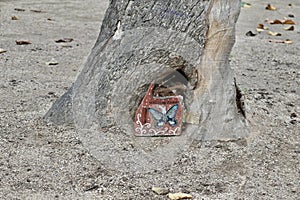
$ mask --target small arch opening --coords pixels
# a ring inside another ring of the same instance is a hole
[[[158,81],[155,86],[153,95],[159,97],[173,96],[178,95],[185,96],[185,92],[188,90],[189,86],[189,81],[188,77],[184,72],[182,69],[176,69],[171,73],[164,77],[159,80]]]

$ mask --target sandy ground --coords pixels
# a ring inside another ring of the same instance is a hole
[[[264,9],[269,1],[249,0],[252,8],[243,8],[237,26],[237,41],[231,55],[231,64],[235,70],[237,81],[245,96],[247,112],[252,131],[252,135],[244,140],[226,142],[216,141],[193,144],[188,152],[181,153],[171,167],[143,173],[124,173],[114,169],[106,169],[85,149],[76,135],[76,131],[71,127],[46,125],[40,120],[56,99],[63,94],[76,78],[77,74],[89,53],[97,37],[103,16],[108,4],[107,1],[88,0],[84,2],[77,0],[70,1],[50,0],[21,0],[17,1],[1,0],[0,5],[0,49],[8,50],[0,55],[0,199],[169,199],[164,195],[157,195],[150,189],[154,186],[165,188],[173,192],[185,192],[193,195],[194,199],[300,199],[300,86],[300,36],[299,32],[300,14],[300,2],[296,0],[285,1],[273,0],[271,4],[277,7],[278,11],[268,11]],[[271,25],[264,22],[266,18],[282,20],[290,14],[294,14],[295,31],[286,31],[282,29],[290,25]],[[257,23],[263,23],[275,32],[280,32],[282,36],[271,36],[265,31],[252,37],[244,35],[249,31],[256,32]],[[280,40],[292,39],[293,44],[272,43],[268,41],[273,39]],[[72,43],[55,43],[55,39],[72,38]],[[28,40],[33,44],[27,45],[16,45],[16,40]],[[14,15],[19,20],[11,20]],[[19,12],[14,8],[25,9]]]

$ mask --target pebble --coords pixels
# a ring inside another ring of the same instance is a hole
[[[169,189],[165,188],[156,187],[152,187],[152,191],[159,195],[165,195],[169,193]]]
[[[193,198],[192,195],[191,195],[184,193],[169,193],[168,196],[169,199],[174,200],[188,199],[192,199]]]

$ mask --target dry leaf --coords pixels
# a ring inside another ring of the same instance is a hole
[[[50,65],[51,66],[56,65],[60,64],[59,63],[53,60],[54,61],[48,62],[46,62],[46,65]]]
[[[13,17],[10,19],[15,20],[19,20],[19,17],[15,16],[11,16]]]
[[[283,24],[285,24],[295,25],[295,22],[292,20],[289,19],[285,20],[284,19]]]
[[[284,40],[269,40],[269,42],[276,43],[284,43]]]
[[[30,10],[31,12],[40,13],[44,13],[46,11],[38,10]]]
[[[175,200],[188,199],[192,199],[192,196],[188,194],[182,193],[169,193],[168,196],[171,200]]]
[[[276,19],[277,20],[270,21],[270,24],[282,24],[284,23],[280,20]]]
[[[268,34],[268,35],[275,36],[281,36],[282,34],[281,33],[269,31]]]
[[[24,12],[25,10],[26,9],[16,8],[13,10],[18,11]]]
[[[0,48],[0,54],[3,53],[8,52],[5,50]]]
[[[278,9],[270,4],[269,3],[265,9],[268,10],[274,11]]]
[[[16,40],[16,44],[19,45],[27,45],[32,43],[28,40]]]
[[[257,28],[264,29],[265,30],[267,30],[270,29],[262,24],[258,24]]]
[[[285,40],[269,40],[269,42],[275,43],[279,43],[292,44],[293,42],[291,40],[287,39]]]
[[[270,29],[262,24],[258,24],[257,29],[256,27],[257,32],[261,32],[265,30],[266,30]]]
[[[282,21],[277,19],[273,20],[266,19],[265,21],[266,23],[275,24],[286,24],[295,25],[296,24],[293,20],[287,19]]]
[[[294,26],[289,26],[291,27],[284,28],[284,30],[289,31],[294,31]]]
[[[57,61],[53,58],[48,62],[46,62],[46,65],[58,65],[59,64],[58,61]]]
[[[257,28],[262,29],[264,29],[264,25],[263,24],[259,24],[258,23]]]
[[[256,34],[255,34],[251,31],[249,31],[244,35],[252,37],[256,36]]]
[[[293,42],[289,39],[287,39],[283,42],[286,44],[292,44]]]
[[[54,41],[57,43],[64,43],[71,42],[74,40],[71,38],[63,38],[58,40]]]

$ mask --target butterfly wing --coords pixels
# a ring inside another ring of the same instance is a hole
[[[164,114],[152,108],[148,108],[148,110],[151,114],[152,116],[156,121],[155,125],[158,129],[159,128],[163,127],[166,121],[164,119]]]
[[[177,105],[179,104],[176,104],[174,105],[168,110],[166,114],[168,118],[172,118],[171,119],[175,117],[179,106]]]
[[[176,104],[174,105],[168,110],[166,114],[168,119],[168,122],[172,127],[176,125],[177,122],[176,121],[175,117],[179,106],[177,105],[179,104]]]
[[[154,119],[157,120],[161,120],[163,117],[163,113],[160,112],[152,108],[148,108],[148,110],[151,114]]]

